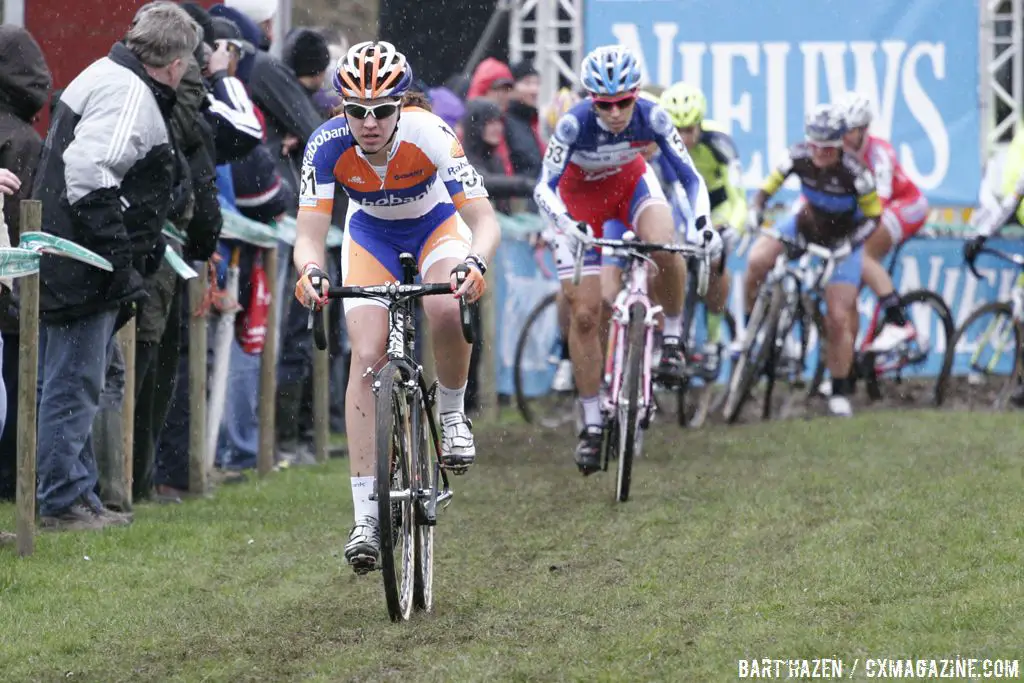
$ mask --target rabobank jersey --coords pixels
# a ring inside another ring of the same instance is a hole
[[[469,163],[455,134],[439,117],[422,109],[411,107],[402,110],[392,149],[385,166],[374,167],[355,143],[344,116],[329,119],[310,137],[305,150],[300,178],[299,212],[307,211],[328,214],[332,212],[336,184],[342,186],[350,199],[350,212],[354,209],[381,220],[408,220],[430,215],[432,220],[445,220],[467,201],[489,197],[482,179]]]
[[[559,119],[545,153],[541,177],[534,196],[542,210],[553,220],[559,221],[568,213],[557,193],[558,186],[563,176],[582,182],[602,180],[618,173],[627,164],[633,161],[650,143],[655,143],[677,176],[673,190],[684,192],[690,207],[696,207],[695,216],[708,216],[707,190],[667,112],[657,104],[643,98],[637,98],[631,121],[621,133],[612,133],[601,123],[590,98],[578,103]]]

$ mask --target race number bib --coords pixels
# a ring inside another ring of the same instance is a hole
[[[458,174],[458,180],[462,185],[464,194],[466,199],[481,198],[488,197],[488,193],[485,186],[483,178],[479,174],[472,166],[467,164]]]

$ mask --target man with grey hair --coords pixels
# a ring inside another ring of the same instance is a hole
[[[119,403],[121,398],[104,394],[105,380],[115,344],[114,332],[134,316],[137,302],[144,297],[143,278],[157,270],[166,248],[161,233],[166,217],[187,187],[187,168],[181,162],[167,124],[178,87],[200,38],[197,24],[177,4],[156,1],[140,8],[123,41],[77,76],[63,92],[54,110],[33,189],[33,197],[43,201],[43,230],[77,242],[110,260],[114,269],[109,273],[76,261],[43,255],[41,266],[40,385],[37,494],[42,529],[94,529],[129,523],[130,518],[106,509],[93,491],[98,479],[90,432],[101,401]]]

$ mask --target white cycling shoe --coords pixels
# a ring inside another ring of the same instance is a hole
[[[887,353],[916,338],[916,331],[914,327],[909,321],[902,325],[897,325],[890,323],[885,324],[879,334],[865,350],[875,353]]]
[[[828,406],[829,414],[835,417],[841,417],[848,418],[853,416],[853,412],[852,405],[848,397],[844,396],[840,396],[832,395],[828,401]]]
[[[349,539],[344,548],[344,555],[347,562],[352,566],[355,573],[361,575],[376,570],[380,556],[380,546],[379,521],[367,516],[356,522],[350,533]]]
[[[440,414],[441,432],[441,458],[443,466],[454,474],[463,474],[475,460],[475,442],[472,430],[472,423],[464,413],[455,411]]]

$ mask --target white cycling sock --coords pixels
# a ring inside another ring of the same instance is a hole
[[[681,337],[682,331],[682,320],[683,316],[681,314],[677,316],[671,316],[665,315],[662,333],[664,337],[673,337],[677,339]]]
[[[437,401],[438,413],[441,414],[452,412],[465,413],[464,400],[468,382],[464,384],[458,389],[450,389],[438,382]]]
[[[584,423],[587,427],[594,426],[598,427],[602,426],[602,419],[600,407],[600,399],[598,395],[590,398],[580,398],[579,400],[583,411]]]
[[[374,490],[375,482],[375,477],[371,476],[364,476],[362,477],[352,477],[351,482],[354,510],[354,516],[356,523],[360,523],[363,519],[368,517],[377,520],[378,518],[378,506],[377,502],[369,499]]]

